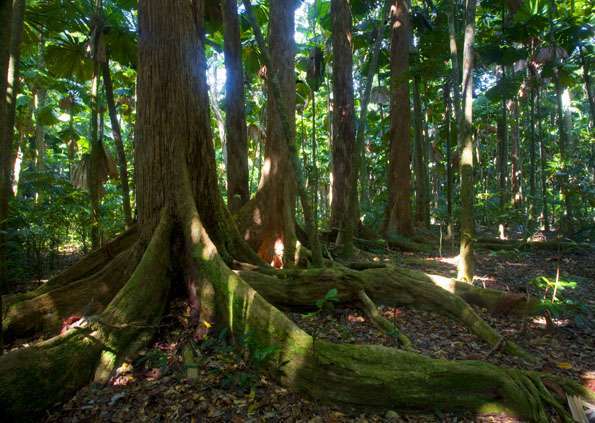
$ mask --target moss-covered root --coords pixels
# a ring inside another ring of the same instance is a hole
[[[35,297],[11,304],[4,312],[3,325],[5,339],[9,342],[19,337],[25,337],[40,333],[47,336],[57,334],[60,330],[63,320],[71,316],[81,317],[99,313],[103,310],[125,283],[133,270],[128,264],[132,261],[132,255],[130,249],[122,252],[98,272],[86,278],[61,286]]]
[[[102,345],[95,335],[72,331],[67,335],[57,337],[33,347],[5,354],[0,359],[0,421],[9,422],[19,422],[38,421],[46,409],[71,396],[79,389],[90,381],[99,358]]]
[[[0,359],[0,421],[38,421],[47,408],[66,399],[95,377],[100,378],[108,374],[116,363],[144,345],[161,319],[170,285],[167,276],[171,227],[171,219],[163,217],[132,276],[100,315],[89,318],[89,327],[71,329],[67,333],[35,346],[5,354]]]
[[[520,371],[503,369],[485,363],[473,361],[450,361],[429,359],[415,353],[379,346],[340,345],[314,340],[241,278],[226,266],[201,222],[190,194],[178,200],[178,212],[197,267],[213,288],[218,323],[225,325],[234,339],[250,339],[249,345],[253,352],[263,349],[274,351],[269,362],[273,376],[286,385],[306,392],[320,400],[359,407],[384,408],[418,411],[453,410],[460,409],[480,411],[505,410],[535,421],[547,421],[545,410],[553,398],[546,389]],[[325,270],[315,270],[316,276],[307,283],[298,283],[302,291],[325,293],[329,282],[336,286],[337,279],[325,277]],[[356,285],[363,282],[354,271],[344,271],[348,289],[339,290],[339,297],[353,299]],[[282,279],[267,277],[265,282],[252,272],[245,272],[264,286],[273,286],[276,296],[290,302],[282,293],[284,289]],[[582,392],[580,387],[564,381],[564,388],[573,393]],[[419,288],[439,289],[430,281]],[[289,274],[308,274],[312,275],[312,271],[294,271]],[[565,410],[559,405],[558,410],[567,418]],[[446,294],[461,299],[441,289]],[[289,289],[290,295],[297,291]],[[324,285],[322,292],[318,285]]]
[[[203,229],[196,214],[190,214],[191,220],[186,223],[188,233],[195,233],[193,257],[198,266],[214,287],[218,317],[226,326],[235,339],[249,339],[252,350],[266,349],[275,351],[269,363],[273,375],[285,385],[305,392],[322,401],[360,407],[379,409],[387,408],[410,411],[469,410],[480,412],[506,411],[534,421],[548,421],[546,407],[555,404],[558,411],[567,419],[567,413],[540,382],[542,375],[500,368],[478,361],[450,361],[430,359],[414,353],[381,346],[339,345],[313,339],[236,274],[230,271],[218,255],[216,249]],[[580,386],[565,381],[558,384],[569,392],[582,392]]]
[[[98,272],[122,252],[129,249],[138,240],[138,230],[135,225],[103,246],[86,255],[73,265],[52,278],[46,283],[34,290],[22,293],[11,295],[7,295],[3,297],[4,303],[8,306],[12,304],[39,296],[49,292],[55,289],[90,276]]]
[[[374,324],[388,335],[392,337],[396,340],[397,345],[406,350],[412,351],[412,344],[408,337],[401,333],[397,326],[383,316],[378,309],[376,305],[369,297],[363,289],[360,289],[357,294],[362,309],[368,317]]]
[[[317,299],[321,298],[332,288],[337,288],[339,301],[346,303],[351,303],[360,301],[356,294],[360,289],[364,289],[370,298],[377,304],[389,306],[407,305],[440,313],[461,322],[473,333],[493,347],[497,345],[509,353],[520,356],[528,360],[534,360],[531,356],[512,342],[502,339],[501,335],[487,324],[462,298],[440,285],[440,278],[430,276],[420,272],[391,268],[370,269],[363,271],[356,271],[342,267],[305,270],[291,270],[280,272],[278,278],[263,275],[253,272],[240,272],[241,277],[269,301],[276,305],[286,307],[311,307]]]

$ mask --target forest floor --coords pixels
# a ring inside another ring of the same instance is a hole
[[[281,387],[260,371],[268,351],[257,351],[250,357],[227,344],[223,336],[214,335],[199,343],[193,342],[185,304],[176,301],[172,306],[153,345],[136,360],[121,366],[109,385],[86,387],[67,403],[57,405],[48,415],[47,422],[122,421],[238,422],[259,421],[284,422],[440,422],[510,422],[518,420],[504,416],[477,415],[473,413],[451,414],[406,415],[390,411],[382,414],[366,413],[323,405]],[[380,308],[412,341],[416,350],[432,358],[463,359],[481,359],[500,365],[535,369],[565,375],[581,381],[595,391],[595,332],[593,314],[595,307],[595,252],[562,254],[558,259],[556,252],[511,250],[499,252],[481,251],[477,256],[477,285],[519,292],[528,292],[544,298],[544,290],[528,282],[541,275],[555,280],[558,263],[560,267],[560,282],[576,282],[558,291],[559,299],[575,303],[576,311],[568,316],[552,316],[553,327],[542,317],[525,321],[511,316],[492,316],[477,308],[478,313],[505,336],[513,340],[540,359],[540,364],[531,368],[525,362],[490,348],[461,325],[438,314],[405,308]],[[394,340],[377,330],[359,310],[347,308],[337,308],[329,313],[288,314],[297,324],[314,336],[341,343],[364,343],[394,345]],[[393,254],[375,255],[362,253],[360,260],[390,262],[436,274],[455,276],[456,265],[453,258],[416,254]],[[194,359],[183,359],[192,350]],[[546,296],[551,299],[551,289]]]

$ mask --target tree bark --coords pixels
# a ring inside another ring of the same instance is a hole
[[[243,0],[246,11],[264,60],[267,71],[266,77],[268,90],[267,107],[267,145],[265,145],[265,162],[259,190],[254,199],[244,206],[238,215],[238,221],[246,239],[258,249],[259,255],[267,261],[275,257],[285,256],[285,263],[289,266],[295,259],[295,188],[297,188],[302,205],[304,220],[312,253],[312,263],[318,267],[322,262],[322,257],[318,234],[313,215],[309,193],[306,186],[304,172],[295,147],[295,71],[294,67],[295,45],[293,30],[295,23],[294,11],[297,5],[294,0],[282,0],[273,2],[270,13],[269,48],[266,47],[259,27],[255,20],[249,0]],[[295,182],[290,178],[295,175]]]
[[[221,7],[223,19],[224,37],[224,53],[226,73],[225,102],[225,115],[227,161],[227,204],[231,211],[237,211],[250,200],[249,181],[248,156],[247,127],[246,125],[245,110],[244,79],[242,64],[242,54],[239,23],[236,0],[221,0]]]
[[[121,131],[114,99],[113,86],[109,64],[107,57],[105,62],[101,64],[103,76],[105,93],[114,141],[118,159],[118,165],[122,194],[123,210],[127,229],[132,226],[133,222],[131,207],[129,181],[127,163]]]
[[[409,51],[411,31],[408,6],[405,0],[394,0],[392,12],[391,68],[391,103],[390,118],[391,122],[390,139],[389,197],[388,216],[385,232],[388,236],[396,234],[407,236],[413,235],[411,208],[410,129],[410,114],[408,81],[409,77]]]
[[[456,16],[457,6],[456,2],[453,0],[447,5],[447,12],[449,36],[450,59],[451,65],[451,81],[453,93],[453,106],[455,118],[455,130],[457,142],[456,155],[460,154],[461,150],[461,129],[462,121],[461,98],[461,70],[456,35]]]
[[[520,117],[518,100],[515,98],[509,101],[510,112],[512,121],[511,122],[511,184],[512,204],[515,209],[520,208],[522,202],[521,179],[521,169],[520,146]]]
[[[333,67],[333,106],[332,173],[331,227],[338,229],[337,243],[341,255],[349,257],[353,252],[353,236],[356,216],[352,207],[352,197],[356,184],[354,162],[356,151],[355,137],[356,137],[353,81],[352,20],[350,5],[347,0],[331,0]]]
[[[463,86],[463,104],[464,116],[461,127],[463,143],[463,148],[460,161],[461,197],[460,228],[460,248],[458,268],[458,279],[472,282],[474,273],[473,241],[475,234],[475,228],[473,208],[474,198],[474,139],[472,122],[473,90],[473,80],[472,76],[474,63],[473,58],[474,52],[475,20],[476,0],[467,0],[465,14],[465,33],[463,55],[463,72],[462,76]]]
[[[11,160],[13,156],[13,145],[16,104],[16,98],[18,91],[20,51],[24,19],[25,0],[5,0],[0,6],[0,44],[5,46],[0,53],[0,312],[3,308],[2,295],[6,292],[8,285],[8,269],[6,244],[7,220],[9,216],[9,199],[12,195],[12,176],[13,164]],[[0,322],[0,355],[2,355],[4,346],[3,337],[3,326]]]
[[[538,108],[537,109],[538,136],[540,140],[540,165],[542,212],[541,216],[542,218],[542,224],[544,231],[549,232],[549,212],[547,192],[547,177],[546,172],[547,162],[545,142],[546,135],[542,129],[542,121],[544,117],[542,111],[540,100],[541,89],[538,86],[536,96]]]
[[[536,209],[535,204],[537,200],[536,169],[536,157],[535,116],[536,86],[537,82],[535,77],[531,74],[529,82],[530,86],[529,111],[529,152],[530,158],[529,181],[530,200],[529,203],[529,214],[532,226],[536,221]]]
[[[418,73],[413,77],[413,98],[415,141],[414,157],[415,177],[415,187],[416,195],[415,200],[416,206],[415,219],[417,227],[427,227],[429,224],[429,201],[427,179],[427,167],[428,165],[426,151],[426,141],[424,136],[423,125],[424,120],[422,102],[419,89],[421,81]]]
[[[102,183],[100,173],[100,164],[103,160],[104,152],[98,132],[99,130],[99,102],[100,70],[101,62],[106,58],[102,57],[100,50],[104,47],[102,37],[103,29],[100,24],[102,13],[102,0],[95,0],[95,7],[94,14],[95,25],[92,32],[92,49],[93,71],[91,83],[90,101],[89,146],[90,152],[89,163],[87,171],[87,180],[89,192],[91,208],[91,240],[93,248],[98,248],[101,244],[101,199]]]

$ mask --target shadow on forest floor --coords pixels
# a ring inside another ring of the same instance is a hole
[[[198,375],[196,379],[189,379],[182,352],[189,344],[191,331],[184,316],[185,304],[175,303],[169,315],[169,325],[164,327],[154,344],[135,362],[121,368],[117,377],[107,386],[90,386],[83,389],[69,402],[55,407],[47,421],[157,421],[260,421],[341,422],[345,421],[364,422],[394,421],[401,422],[447,422],[476,421],[511,422],[517,420],[504,416],[476,416],[471,413],[463,414],[402,415],[392,412],[378,415],[344,410],[319,404],[283,388],[258,372],[258,365],[249,357],[216,338],[194,345]],[[595,391],[595,341],[592,327],[577,325],[573,319],[553,318],[554,330],[546,329],[544,320],[539,318],[524,322],[512,316],[491,316],[481,310],[476,310],[495,328],[541,359],[536,369],[565,375],[589,384]],[[416,349],[423,354],[434,358],[459,359],[481,359],[500,365],[528,368],[522,361],[497,351],[490,354],[490,348],[461,325],[438,314],[401,307],[397,308],[381,307],[381,311],[411,338]],[[516,292],[530,291],[532,295],[543,296],[543,291],[527,283],[538,275],[555,276],[558,260],[553,253],[536,251],[532,252],[497,254],[489,253],[478,255],[476,284]],[[394,341],[379,331],[356,309],[338,308],[329,313],[312,316],[291,313],[290,317],[309,333],[334,342],[394,345]],[[595,303],[595,253],[585,254],[566,254],[560,259],[561,275],[578,280],[575,288],[560,293],[564,299],[579,301],[591,309],[590,321]],[[456,259],[419,255],[365,257],[377,261],[396,261],[407,267],[452,276],[456,269]]]

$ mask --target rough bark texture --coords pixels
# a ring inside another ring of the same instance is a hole
[[[355,138],[355,110],[354,105],[352,35],[352,19],[350,5],[347,0],[331,0],[333,65],[333,105],[332,178],[331,227],[339,229],[339,234],[337,240],[339,244],[343,242],[345,230],[349,231],[355,225],[351,220],[356,218],[350,207],[355,182],[354,156],[356,151]]]
[[[297,5],[295,0],[279,0],[270,3],[270,21],[268,47],[271,65],[267,72],[267,79],[274,78],[279,85],[280,97],[273,96],[273,82],[269,81],[267,99],[267,123],[263,170],[257,194],[242,210],[238,218],[244,238],[258,251],[259,256],[268,262],[272,261],[274,255],[284,254],[286,265],[291,262],[294,254],[296,237],[294,213],[295,209],[296,175],[289,149],[294,145],[295,135],[295,97],[296,87],[295,68],[294,13]],[[286,116],[282,116],[279,110],[283,110]],[[285,131],[289,130],[289,140]],[[285,129],[283,119],[287,120]],[[277,242],[277,253],[274,251]]]
[[[506,103],[503,99],[501,106],[501,113],[497,121],[498,154],[497,161],[499,179],[499,205],[502,213],[505,209],[508,197],[507,192],[508,151],[508,131],[507,126],[508,124]]]
[[[415,222],[418,227],[429,227],[429,197],[427,179],[428,178],[427,171],[428,161],[426,144],[427,142],[424,136],[423,126],[424,120],[422,102],[420,94],[420,89],[421,79],[418,72],[413,79],[413,99],[415,138],[414,158],[415,176]]]
[[[141,240],[148,240],[158,221],[161,209],[170,207],[180,178],[180,169],[187,164],[195,198],[203,220],[211,230],[211,236],[225,261],[231,262],[233,257],[245,261],[259,261],[241,239],[219,195],[215,169],[215,157],[210,126],[208,95],[205,72],[206,66],[201,35],[197,28],[202,30],[200,4],[178,4],[172,1],[160,2],[148,0],[140,3],[143,17],[139,20],[141,29],[139,62],[137,119],[135,159],[136,163],[137,199]],[[159,104],[154,103],[153,98],[160,98]]]
[[[8,272],[6,252],[6,240],[7,220],[9,216],[9,199],[13,193],[11,188],[13,165],[12,159],[14,146],[13,147],[14,128],[16,105],[16,96],[18,92],[18,75],[20,56],[20,47],[23,28],[25,5],[25,0],[5,0],[0,7],[0,44],[5,46],[0,54],[0,311],[3,307],[1,296],[6,291],[8,283]],[[0,356],[3,348],[2,326],[0,322]]]
[[[125,222],[127,227],[132,226],[133,222],[131,207],[130,193],[127,163],[121,131],[114,99],[112,79],[108,59],[102,65],[102,71],[106,98],[113,136],[117,154],[118,162],[119,176],[121,184],[123,212],[124,212]]]
[[[387,224],[385,231],[387,235],[400,234],[409,237],[413,232],[410,197],[411,193],[410,148],[410,114],[408,81],[409,77],[409,50],[411,31],[409,13],[406,1],[402,0],[395,0],[392,10],[391,71],[391,103],[390,118],[391,122],[390,139],[389,197]]]
[[[511,117],[511,184],[512,203],[513,207],[518,208],[520,207],[522,202],[521,177],[520,138],[520,117],[518,101],[517,98],[510,100],[509,104]]]
[[[472,123],[473,83],[472,73],[473,69],[474,42],[475,30],[475,18],[476,0],[468,0],[466,6],[465,33],[463,55],[463,103],[464,117],[462,121],[461,129],[463,136],[463,146],[460,163],[461,195],[460,230],[460,248],[458,268],[458,279],[472,281],[474,273],[473,240],[475,231],[473,207],[474,201],[474,139]]]
[[[244,77],[242,65],[240,31],[236,0],[221,0],[224,34],[224,53],[226,72],[225,111],[226,142],[227,156],[227,199],[230,210],[235,211],[248,202],[250,196],[249,183],[247,129],[245,115]]]
[[[455,1],[450,1],[447,7],[447,12],[449,35],[449,43],[451,67],[451,81],[453,93],[453,105],[455,120],[455,130],[457,141],[457,146],[456,150],[457,154],[460,154],[461,144],[460,138],[461,134],[462,114],[461,105],[461,71],[456,35],[456,17],[457,5]]]

